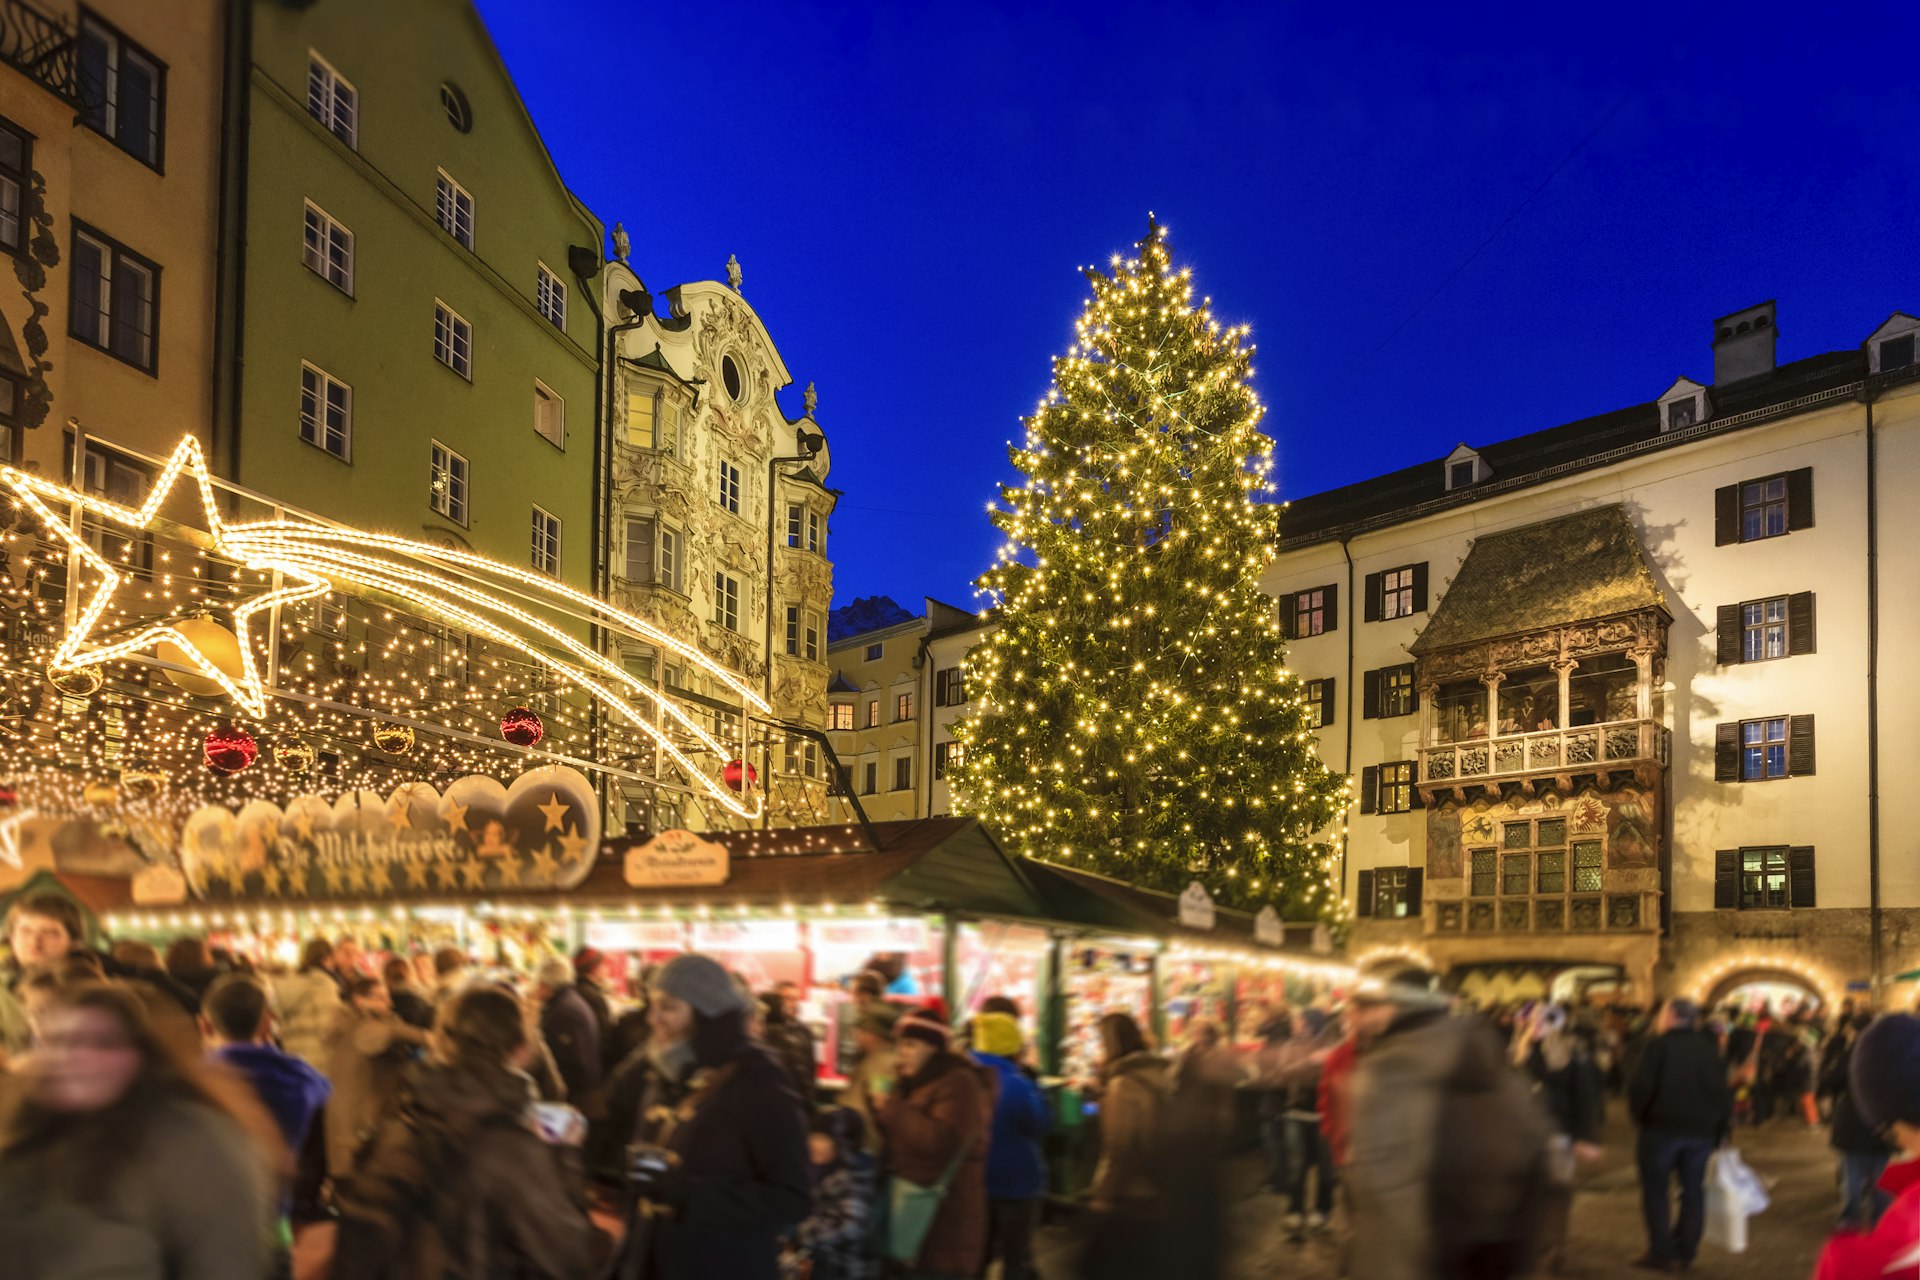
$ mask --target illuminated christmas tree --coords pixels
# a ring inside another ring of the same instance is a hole
[[[1330,846],[1314,839],[1345,812],[1346,781],[1320,764],[1301,683],[1288,671],[1276,604],[1258,585],[1273,550],[1278,508],[1269,501],[1272,442],[1259,430],[1263,409],[1249,384],[1252,350],[1245,327],[1223,327],[1194,296],[1190,270],[1171,265],[1166,230],[1155,223],[1130,260],[1116,256],[1109,274],[1087,269],[1092,293],[1067,353],[1053,361],[1054,384],[1009,455],[1025,482],[1004,486],[991,518],[1009,539],[979,585],[997,605],[999,626],[967,660],[970,717],[961,727],[960,790],[1011,847],[1026,855],[1176,892],[1197,878],[1224,905],[1256,908],[1271,902],[1292,918],[1329,917],[1339,910]]]

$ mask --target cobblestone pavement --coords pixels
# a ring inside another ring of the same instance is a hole
[[[1774,1182],[1771,1209],[1750,1221],[1750,1247],[1743,1255],[1729,1255],[1706,1246],[1691,1275],[1707,1280],[1807,1280],[1836,1213],[1835,1160],[1824,1134],[1782,1122],[1763,1130],[1742,1130],[1737,1144],[1751,1166]],[[1560,1274],[1576,1280],[1645,1276],[1628,1264],[1644,1250],[1631,1129],[1622,1121],[1609,1125],[1603,1161],[1584,1174],[1576,1198],[1565,1264]],[[1337,1273],[1334,1242],[1329,1236],[1291,1243],[1282,1228],[1283,1201],[1272,1195],[1244,1189],[1229,1212],[1235,1239],[1233,1280],[1333,1280]],[[1073,1227],[1064,1223],[1046,1227],[1038,1244],[1043,1280],[1073,1280]],[[1255,1179],[1251,1163],[1239,1173],[1248,1188]]]

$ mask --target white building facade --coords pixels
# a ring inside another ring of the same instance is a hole
[[[1909,480],[1920,476],[1920,320],[1896,313],[1859,348],[1776,365],[1773,303],[1716,321],[1712,381],[1676,380],[1657,400],[1502,442],[1457,448],[1446,458],[1290,503],[1267,584],[1291,633],[1290,662],[1318,707],[1322,759],[1355,778],[1343,860],[1357,958],[1399,960],[1444,972],[1465,994],[1491,1001],[1609,988],[1638,1003],[1655,994],[1717,999],[1749,983],[1783,983],[1832,1002],[1920,965],[1920,835],[1900,818],[1898,782],[1920,766],[1909,718],[1920,705],[1920,679],[1900,655],[1920,618],[1913,590],[1920,548],[1903,527]]]

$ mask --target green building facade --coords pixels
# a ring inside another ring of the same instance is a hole
[[[595,308],[604,229],[561,179],[479,17],[468,0],[407,0],[405,22],[383,0],[326,0],[306,6],[258,0],[237,5],[229,77],[246,78],[245,115],[229,114],[226,239],[242,268],[229,276],[234,318],[222,374],[227,410],[216,432],[216,464],[247,488],[349,525],[472,550],[594,590],[594,451],[601,331]]]

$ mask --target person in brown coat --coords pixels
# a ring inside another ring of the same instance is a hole
[[[403,1022],[393,1012],[388,988],[378,979],[360,975],[349,982],[349,1001],[337,1013],[328,1038],[327,1073],[334,1089],[325,1111],[328,1174],[338,1183],[352,1174],[356,1154],[388,1108],[399,1089],[406,1068],[430,1041],[430,1033]]]
[[[906,1280],[941,1280],[978,1275],[984,1262],[989,1224],[989,1210],[985,1181],[985,1159],[996,1097],[975,1064],[951,1050],[949,1028],[923,1015],[909,1015],[896,1022],[894,1047],[901,1078],[893,1091],[877,1102],[876,1119],[886,1139],[890,1174],[927,1187],[937,1185],[951,1167],[955,1171],[915,1264],[904,1272]]]
[[[1099,1120],[1101,1153],[1089,1193],[1093,1214],[1081,1272],[1088,1280],[1190,1274],[1185,1268],[1171,1268],[1166,1206],[1171,1189],[1163,1175],[1169,1154],[1164,1148],[1174,1091],[1172,1064],[1152,1051],[1136,1021],[1124,1013],[1111,1013],[1102,1017],[1098,1027],[1103,1050]]]

